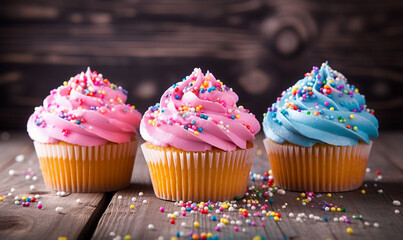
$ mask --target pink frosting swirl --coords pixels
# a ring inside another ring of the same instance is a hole
[[[100,74],[95,71],[92,73],[89,67],[86,73],[82,72],[73,77],[67,82],[57,88],[50,91],[50,95],[45,98],[42,106],[35,108],[35,112],[30,117],[27,124],[27,130],[29,135],[33,140],[44,143],[56,143],[60,141],[83,146],[93,146],[102,145],[108,142],[121,143],[130,141],[132,136],[137,135],[136,127],[138,129],[142,115],[132,105],[125,104],[127,97],[127,91],[111,83]]]
[[[204,75],[200,69],[195,69],[193,73],[181,82],[175,84],[166,91],[161,98],[160,102],[148,109],[144,115],[140,125],[140,133],[145,140],[159,146],[172,146],[187,151],[203,151],[210,150],[214,147],[227,151],[235,150],[238,147],[245,150],[248,141],[253,141],[256,133],[260,130],[260,126],[254,115],[241,106],[237,107],[238,95],[208,72]]]

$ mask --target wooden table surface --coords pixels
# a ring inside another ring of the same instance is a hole
[[[403,208],[392,204],[394,200],[403,201],[403,132],[381,132],[379,138],[375,140],[368,164],[368,171],[363,185],[360,189],[349,192],[326,194],[314,194],[315,198],[305,206],[297,199],[301,193],[288,191],[283,195],[276,193],[272,198],[266,197],[260,198],[249,195],[238,201],[234,211],[225,210],[220,213],[210,211],[219,221],[212,221],[210,216],[198,212],[177,216],[175,224],[171,224],[167,214],[177,211],[181,214],[181,209],[174,202],[164,201],[156,198],[153,192],[149,175],[142,152],[138,151],[132,177],[132,183],[129,188],[117,192],[85,194],[71,193],[61,196],[45,187],[31,140],[25,132],[2,132],[0,143],[0,195],[4,198],[0,203],[0,239],[126,239],[170,239],[179,233],[179,239],[188,239],[191,232],[196,233],[201,239],[202,233],[213,233],[221,239],[252,239],[258,235],[266,239],[399,239],[403,234]],[[268,205],[267,211],[273,211],[281,213],[280,221],[276,222],[268,217],[253,216],[252,214],[261,212],[259,205],[254,211],[246,206],[250,216],[240,218],[238,209],[244,205],[243,200],[258,199],[259,203]],[[269,163],[262,144],[263,134],[258,134],[256,142],[259,146],[251,169],[260,174],[269,169]],[[26,197],[40,195],[38,201],[42,201],[43,208],[38,210],[36,201],[28,207],[15,204],[15,197]],[[324,211],[321,207],[325,201],[345,208],[345,212]],[[229,218],[229,223],[223,226],[219,232],[214,229],[223,217]],[[260,187],[260,181],[250,181],[248,186],[254,186],[262,193],[268,190]],[[58,206],[63,208],[62,214],[55,211]],[[353,230],[352,235],[345,232],[350,226]],[[201,224],[199,228],[194,227],[195,220]],[[166,208],[164,214],[159,211],[160,207]],[[153,224],[153,229],[149,229],[149,224]],[[240,231],[235,231],[234,227],[238,227]],[[252,226],[252,222],[256,222],[256,226]],[[134,210],[129,206],[134,204]],[[274,201],[271,205],[270,198]]]

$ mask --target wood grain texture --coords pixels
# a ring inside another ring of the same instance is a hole
[[[45,187],[37,158],[33,148],[32,142],[29,138],[26,133],[20,134],[11,133],[10,141],[0,142],[0,148],[2,152],[0,162],[0,166],[4,166],[0,171],[0,196],[6,196],[0,203],[0,239],[57,239],[60,235],[71,239],[89,239],[91,236],[99,218],[98,214],[102,214],[110,199],[104,193],[84,194],[70,194],[65,197],[57,196],[56,192],[50,190]],[[43,201],[43,207],[40,211],[37,207],[37,202],[32,203],[30,207],[24,207],[14,204],[14,197],[19,196],[20,198],[34,196],[38,194],[42,197],[38,201]],[[23,154],[25,158],[22,162],[15,162],[15,155]],[[64,207],[65,214],[59,214],[55,211],[56,207]],[[11,196],[7,196],[11,191],[11,187],[15,189]],[[14,171],[14,175],[9,174],[10,169]],[[81,199],[82,203],[78,204],[76,199]],[[34,190],[29,189],[31,185],[35,186]],[[34,176],[38,177],[36,181],[32,180]],[[30,179],[25,179],[28,174]],[[9,143],[14,147],[8,147]]]
[[[251,239],[258,234],[268,239],[395,239],[402,235],[403,213],[395,214],[396,209],[402,211],[401,207],[394,206],[391,201],[396,200],[403,201],[402,149],[399,143],[403,141],[403,132],[381,132],[380,137],[375,140],[368,164],[369,171],[361,188],[350,192],[334,193],[329,197],[324,194],[315,194],[314,200],[305,206],[296,198],[301,198],[300,192],[287,191],[284,196],[276,194],[272,197],[273,203],[269,203],[269,198],[256,196],[252,189],[244,199],[258,199],[259,203],[268,205],[268,210],[282,213],[282,221],[276,222],[266,217],[262,219],[251,214],[260,210],[251,211],[242,200],[238,201],[236,211],[232,212],[225,210],[220,213],[211,212],[219,221],[213,222],[209,216],[198,213],[177,216],[175,224],[171,224],[167,214],[177,211],[181,214],[181,209],[172,202],[157,199],[153,192],[144,156],[138,151],[132,177],[131,187],[114,193],[100,194],[73,194],[63,197],[57,196],[55,192],[46,189],[41,178],[39,166],[30,141],[24,133],[12,133],[9,140],[0,142],[1,157],[0,166],[4,166],[0,171],[0,196],[7,195],[11,188],[15,188],[13,195],[0,202],[0,239],[56,239],[60,236],[65,236],[70,239],[112,239],[118,235],[124,238],[127,234],[133,239],[156,239],[161,236],[168,240],[179,232],[185,235],[180,238],[185,240],[190,232],[199,234],[209,232],[219,235],[220,239]],[[264,136],[261,132],[256,139],[257,151],[252,168],[253,172],[260,173],[270,168],[262,142]],[[34,202],[28,209],[14,203],[14,196],[28,196],[37,194],[42,195],[44,209],[38,210]],[[234,225],[230,223],[217,232],[213,229],[225,214],[230,220],[242,220],[238,233],[234,229]],[[346,208],[346,212],[328,212],[320,209],[324,201]],[[247,207],[250,216],[246,218],[239,218],[238,207]],[[31,171],[40,178],[36,181],[25,179],[26,170]],[[25,158],[23,162],[16,162],[15,158],[25,147],[29,148],[24,154]],[[352,223],[335,222],[333,218],[340,218],[344,214]],[[262,192],[259,181],[250,181],[248,186],[254,186]],[[67,210],[65,214],[57,214],[54,209],[59,206]],[[352,227],[354,231],[353,236],[346,233],[347,227]],[[246,219],[256,222],[256,226],[247,225]],[[309,218],[310,214],[320,217],[320,221]],[[296,220],[297,215],[304,213],[301,222]],[[192,225],[196,220],[201,224],[198,229]],[[8,173],[12,168],[17,173],[12,177]],[[37,190],[31,191],[28,187],[34,183]],[[352,215],[361,215],[363,219],[354,219]],[[165,207],[164,214],[159,211],[159,207]],[[153,224],[154,229],[148,229],[148,224]],[[82,204],[75,203],[78,198],[82,200]],[[375,173],[379,169],[382,179]],[[379,228],[374,227],[375,222],[379,224]],[[181,222],[186,222],[186,226],[182,227]],[[290,217],[290,212],[296,216]],[[129,208],[133,203],[134,209]],[[365,189],[365,194],[360,193]],[[328,221],[323,221],[326,216]],[[263,222],[265,226],[259,226]],[[139,196],[140,191],[143,195]]]
[[[346,75],[351,83],[358,87],[365,96],[369,107],[376,109],[376,115],[380,121],[380,127],[386,129],[402,129],[403,111],[402,82],[403,56],[403,4],[399,1],[390,0],[382,1],[318,1],[295,0],[286,2],[281,0],[193,1],[176,0],[172,1],[151,0],[147,1],[65,1],[59,0],[51,1],[3,0],[0,12],[0,86],[0,128],[24,128],[28,117],[34,107],[40,105],[50,89],[59,86],[63,81],[90,66],[129,91],[129,102],[135,105],[142,112],[155,103],[164,90],[190,73],[195,66],[211,71],[239,94],[240,104],[250,109],[261,120],[263,113],[282,91],[297,81],[313,66],[328,60],[331,66]]]

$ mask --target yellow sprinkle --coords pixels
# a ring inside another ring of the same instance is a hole
[[[357,131],[358,127],[356,126],[354,126],[353,129],[355,131]]]
[[[171,237],[171,239],[169,240],[178,240],[178,238],[176,237]]]
[[[58,240],[67,240],[67,237],[61,236],[60,237],[59,235]]]
[[[125,235],[124,238],[124,240],[130,240],[131,239],[131,235]]]
[[[261,240],[263,239],[259,236],[255,236],[252,240]]]
[[[347,233],[349,234],[353,234],[353,229],[350,227],[349,226],[346,230]]]
[[[267,211],[266,216],[269,217],[270,215],[269,211],[268,213]]]
[[[273,216],[275,215],[275,212],[270,212],[270,215]]]
[[[296,198],[297,201],[300,201],[300,198]]]
[[[213,233],[209,232],[208,234],[207,232],[207,237],[210,238],[214,237],[213,236]]]
[[[239,117],[241,116],[237,114],[235,117],[237,119],[241,118]]]
[[[331,195],[333,194],[329,193],[328,192],[327,197],[331,198],[333,196]]]
[[[262,155],[262,150],[261,149],[257,149],[257,152],[256,152],[258,156]]]
[[[130,209],[134,210],[133,209],[136,207],[134,205],[130,205]]]
[[[118,97],[116,100],[118,103],[122,103],[122,99]]]
[[[194,133],[197,137],[199,134],[199,132],[198,131],[194,131]]]
[[[114,99],[109,99],[110,104],[111,103],[114,103]]]
[[[63,83],[64,86],[67,86],[68,84],[67,80],[66,82],[65,80]]]
[[[279,217],[276,216],[272,219],[274,219],[274,221],[278,222],[279,221]]]
[[[23,198],[22,196],[22,201],[24,201],[28,198],[25,196]]]
[[[312,87],[308,87],[308,90],[311,91],[312,89]]]
[[[5,199],[2,197],[0,197],[0,201],[3,201]]]
[[[301,193],[301,197],[305,197],[307,195],[305,193]]]
[[[355,91],[355,93],[359,93],[359,89],[356,88]]]
[[[176,219],[176,217],[173,213],[171,216],[171,219]]]
[[[334,208],[333,206],[331,209],[332,212],[335,212],[336,210],[335,206]]]
[[[330,110],[333,111],[334,111],[334,107],[330,107]]]
[[[335,209],[338,211],[336,212],[341,212],[343,210],[340,208]]]
[[[354,115],[352,113],[350,116],[350,119],[354,119]]]
[[[194,223],[194,227],[197,228],[199,228],[200,225],[199,222],[195,221]]]
[[[361,191],[362,194],[365,194],[366,192],[363,188]]]
[[[347,94],[349,92],[346,90],[344,90],[344,93]]]
[[[271,169],[268,171],[269,175],[272,175],[272,170]]]
[[[133,105],[133,106],[130,107],[133,109],[137,108]]]

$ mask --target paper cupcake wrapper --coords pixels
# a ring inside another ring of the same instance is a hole
[[[368,144],[361,143],[354,146],[345,146],[317,145],[310,147],[306,147],[290,144],[277,144],[268,139],[264,139],[264,143],[269,159],[275,182],[280,188],[297,191],[332,192],[347,191],[356,189],[360,187],[364,180],[366,170],[367,162],[372,145],[372,141]]]
[[[243,150],[225,151],[217,150],[202,152],[188,152],[171,148],[167,149],[162,147],[156,148],[149,148],[146,143],[141,145],[149,170],[151,176],[153,188],[157,197],[166,200],[177,201],[181,200],[186,201],[220,201],[231,200],[238,196],[243,196],[247,188],[248,178],[254,155],[254,147]]]
[[[56,190],[70,192],[102,192],[113,191],[127,187],[130,183],[133,166],[137,149],[138,142],[135,138],[133,141],[119,144],[115,143],[109,143],[99,146],[81,146],[62,143],[56,144],[45,144],[34,141],[34,144],[46,186],[51,189]]]

